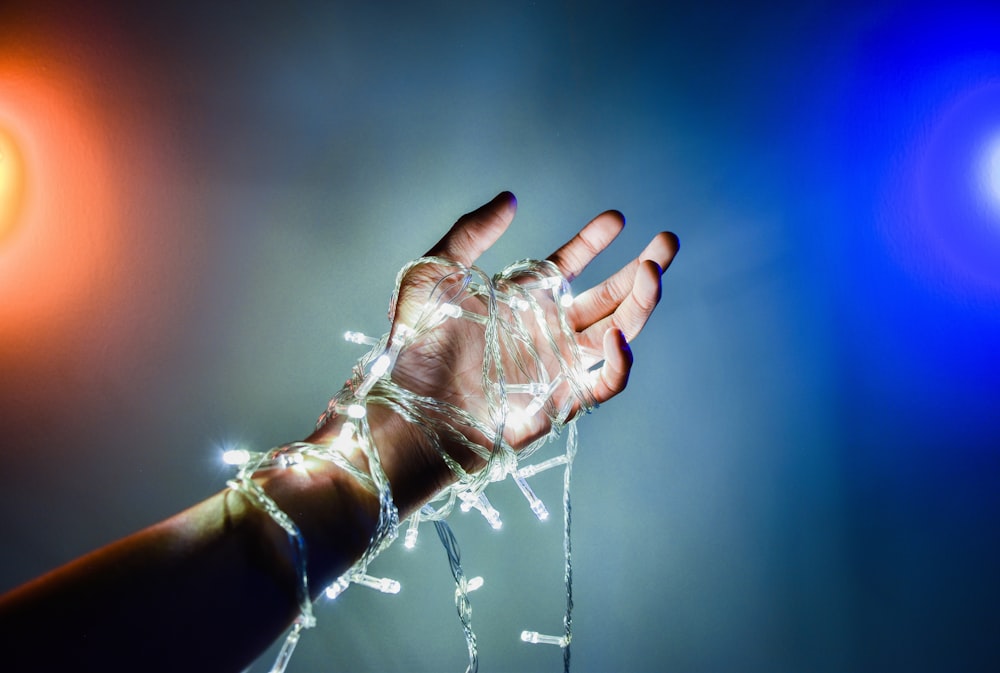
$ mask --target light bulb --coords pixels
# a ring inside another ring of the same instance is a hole
[[[513,296],[508,298],[508,302],[512,309],[520,312],[527,311],[530,307],[530,303],[526,300],[522,298]]]
[[[541,634],[535,631],[530,631],[526,630],[521,632],[521,640],[528,643],[539,644],[550,644],[565,647],[567,644],[567,639],[564,637],[547,635]]]
[[[545,505],[541,500],[536,498],[534,501],[530,502],[530,508],[539,520],[544,521],[549,517],[549,513]]]
[[[346,576],[341,576],[332,584],[326,588],[325,593],[328,599],[334,600],[347,589],[350,583]]]
[[[539,396],[546,395],[549,391],[549,385],[539,382],[530,382],[532,383],[518,384],[509,384],[505,387],[508,393],[521,393],[530,394],[534,396]]]
[[[527,406],[524,411],[525,415],[530,418],[539,412],[543,408],[545,401],[543,397],[535,396]]]
[[[522,288],[529,291],[539,289],[555,289],[561,287],[564,281],[560,276],[552,276],[540,279],[536,281],[527,283],[521,286]]]
[[[382,578],[378,584],[378,590],[384,593],[393,594],[398,594],[401,590],[401,585],[397,580],[386,578]]]
[[[222,454],[222,461],[229,465],[238,466],[246,465],[250,458],[250,452],[244,449],[229,449]]]
[[[373,364],[370,371],[373,376],[380,377],[384,375],[388,370],[391,363],[390,355],[386,354],[381,354]]]
[[[499,511],[493,507],[484,493],[474,494],[467,491],[458,493],[462,501],[460,508],[463,512],[467,512],[474,508],[478,510],[484,517],[494,530],[498,530],[502,527],[502,523]]]
[[[522,476],[516,473],[513,477],[515,482],[529,503],[531,509],[539,520],[545,520],[549,517],[549,512],[544,504],[537,496]]]
[[[539,463],[533,465],[529,465],[518,469],[518,475],[524,478],[529,478],[541,472],[566,463],[569,458],[564,454],[553,457]]]
[[[342,426],[339,434],[333,443],[332,448],[345,456],[349,455],[356,446],[354,439],[354,433],[356,428],[353,422],[345,421]]]
[[[345,331],[344,336],[346,341],[360,345],[375,345],[379,343],[378,339],[366,336],[365,334],[355,331]]]
[[[487,316],[482,315],[465,310],[455,304],[449,303],[443,303],[438,308],[438,312],[445,317],[456,319],[460,318],[464,318],[480,324],[486,324],[490,321]]]
[[[418,536],[418,529],[415,517],[411,522],[404,536],[404,547],[407,549],[411,549],[415,548]]]
[[[397,594],[401,591],[401,586],[399,582],[390,578],[379,578],[364,574],[359,574],[351,577],[351,582],[365,586],[387,594]]]
[[[302,464],[304,460],[303,454],[297,453],[283,453],[278,458],[279,467],[285,468]]]

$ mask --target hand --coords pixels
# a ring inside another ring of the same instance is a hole
[[[603,353],[604,362],[591,389],[596,402],[603,403],[624,390],[632,363],[629,342],[639,334],[660,298],[660,278],[679,248],[676,236],[663,232],[656,235],[639,256],[601,283],[577,295],[566,316],[579,345],[588,352]],[[405,349],[391,375],[395,382],[413,393],[454,404],[484,421],[488,413],[482,391],[484,330],[481,324],[468,320],[447,320]],[[484,206],[460,218],[450,230],[427,254],[470,267],[502,235],[514,218],[517,203],[511,193],[503,193]],[[573,280],[624,228],[624,217],[614,210],[599,215],[548,258],[567,279]],[[394,314],[394,330],[401,324],[414,325],[432,292],[442,290],[442,279],[451,271],[448,267],[430,264],[415,267],[402,280]],[[528,424],[508,424],[504,438],[517,449],[549,431],[549,418],[540,413]],[[468,471],[483,467],[483,458],[464,449],[453,451],[449,451]],[[435,461],[441,464],[441,487],[451,479],[438,456],[422,456],[417,462],[423,465]],[[474,431],[466,437],[487,450],[488,440]],[[514,369],[505,361],[505,372]]]

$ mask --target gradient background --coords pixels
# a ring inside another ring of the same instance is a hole
[[[381,334],[395,271],[428,248],[457,216],[507,188],[519,195],[520,216],[481,264],[491,271],[518,257],[546,255],[601,209],[619,208],[630,221],[620,240],[577,283],[593,284],[629,258],[660,228],[677,231],[684,247],[666,278],[662,305],[634,346],[637,362],[628,392],[585,420],[575,480],[576,635],[574,671],[988,671],[1000,665],[1000,195],[1000,11],[969,3],[703,2],[694,7],[623,2],[513,2],[490,6],[472,2],[284,4],[75,9],[20,2],[0,4],[0,315],[0,591],[194,503],[225,485],[221,448],[241,442],[257,450],[304,436],[360,352],[339,337],[346,328]],[[396,598],[357,588],[317,610],[321,626],[304,637],[289,671],[461,671],[466,662],[445,557],[428,529],[413,553],[394,546],[372,569],[405,584]],[[510,483],[491,492],[507,524],[496,534],[477,516],[454,517],[467,571],[488,581],[472,598],[483,671],[555,671],[561,668],[559,649],[519,643],[521,629],[558,633],[562,609],[559,523],[538,524]],[[558,507],[560,476],[534,480],[551,508]]]

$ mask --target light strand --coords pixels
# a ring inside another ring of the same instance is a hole
[[[472,607],[468,595],[470,587],[461,564],[461,554],[458,542],[451,528],[445,520],[435,520],[434,525],[439,537],[448,557],[449,567],[456,585],[455,598],[456,607],[466,640],[469,658],[469,663],[465,673],[476,673],[478,669],[478,658],[477,639],[471,623],[472,615]]]
[[[502,525],[500,515],[483,492],[490,483],[511,477],[539,519],[548,518],[548,510],[526,480],[546,469],[565,464],[563,500],[566,604],[563,636],[546,636],[530,630],[521,634],[525,642],[561,645],[564,650],[564,668],[568,670],[572,623],[572,575],[570,533],[570,473],[576,446],[575,410],[588,412],[596,406],[580,348],[565,313],[573,301],[569,285],[552,262],[527,260],[512,264],[491,279],[476,268],[439,258],[420,258],[403,267],[398,275],[390,306],[391,331],[378,339],[351,330],[343,335],[348,342],[372,347],[353,367],[350,381],[333,397],[318,422],[320,428],[336,416],[348,417],[328,444],[292,443],[261,454],[233,448],[223,456],[227,463],[239,465],[239,473],[228,485],[270,516],[287,534],[298,579],[300,614],[287,637],[271,672],[282,673],[304,629],[315,625],[306,569],[305,541],[295,525],[253,478],[258,470],[291,467],[310,457],[329,461],[346,471],[379,498],[379,519],[363,556],[325,591],[334,599],[353,583],[390,593],[399,592],[399,582],[367,574],[368,564],[398,536],[399,517],[370,424],[369,408],[379,405],[420,429],[427,442],[457,479],[410,518],[403,546],[415,547],[420,521],[432,521],[446,550],[456,586],[455,602],[469,650],[468,673],[474,673],[478,666],[477,641],[471,625],[472,610],[468,595],[477,583],[464,577],[457,541],[445,520],[458,502],[465,511],[477,509],[494,529]],[[451,320],[476,325],[482,335],[482,395],[463,398],[463,406],[414,393],[393,379],[393,371],[402,355]],[[566,453],[532,465],[519,464],[568,426]],[[453,454],[456,450],[468,450],[485,461],[485,468],[467,472]],[[413,278],[434,281],[427,295],[412,304]],[[359,450],[367,462],[367,471],[359,469],[346,456]],[[539,436],[525,447],[514,447],[508,437]],[[396,313],[406,309],[406,324]]]
[[[566,601],[564,616],[564,634],[565,644],[563,648],[564,673],[570,673],[570,646],[572,638],[573,588],[572,546],[571,527],[572,523],[571,484],[573,464],[576,455],[578,438],[576,424],[569,426],[566,446],[563,491],[564,532],[564,582]]]

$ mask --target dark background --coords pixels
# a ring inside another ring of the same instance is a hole
[[[219,454],[236,443],[258,450],[304,436],[361,352],[339,337],[346,328],[381,334],[395,271],[428,248],[457,216],[509,188],[519,196],[520,214],[503,240],[480,262],[489,272],[524,256],[543,257],[600,210],[617,207],[629,218],[625,234],[576,284],[592,284],[624,262],[661,228],[678,232],[683,249],[666,278],[662,304],[634,346],[637,361],[628,392],[584,420],[575,483],[575,671],[986,671],[1000,668],[1000,152],[1000,10],[965,2],[913,3],[548,3],[506,2],[187,4],[138,9],[0,4],[0,130],[23,197],[0,229],[0,591],[174,512],[222,488],[229,473]],[[317,609],[320,626],[305,636],[289,671],[463,671],[466,661],[445,557],[427,529],[417,550],[390,549],[371,569],[404,583],[395,598],[358,588]],[[559,671],[559,649],[520,643],[522,628],[558,634],[562,612],[559,518],[539,525],[509,482],[490,492],[507,525],[496,534],[477,516],[454,517],[467,572],[487,579],[473,601],[483,671]],[[534,480],[551,509],[558,508],[561,477],[554,473]]]

